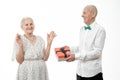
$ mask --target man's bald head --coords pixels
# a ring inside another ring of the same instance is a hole
[[[91,14],[93,14],[94,17],[98,16],[97,15],[97,11],[98,13],[96,6],[92,5],[88,5],[83,9],[87,9]]]

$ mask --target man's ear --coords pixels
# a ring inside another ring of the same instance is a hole
[[[96,13],[93,12],[92,14],[92,18],[95,18],[96,17]]]

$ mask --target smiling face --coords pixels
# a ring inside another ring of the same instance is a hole
[[[34,24],[32,19],[30,18],[24,18],[21,22],[21,26],[22,30],[26,33],[24,34],[33,34],[34,28]]]
[[[89,5],[85,7],[83,11],[82,18],[83,16],[84,22],[85,24],[90,25],[93,21],[94,23],[95,18],[97,14],[97,10],[95,6],[91,5]]]

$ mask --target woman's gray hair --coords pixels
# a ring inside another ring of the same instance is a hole
[[[21,28],[23,25],[25,20],[27,19],[31,19],[33,23],[34,23],[32,18],[30,17],[24,17],[23,19],[22,17],[21,24]]]

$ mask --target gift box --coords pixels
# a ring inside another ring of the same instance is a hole
[[[65,61],[68,56],[69,58],[70,54],[70,48],[68,46],[64,46],[64,47],[55,48],[55,53],[57,57],[58,61]]]

